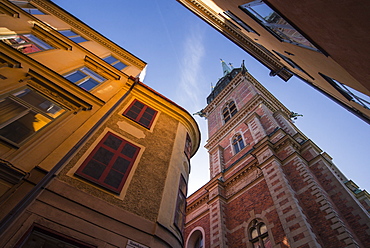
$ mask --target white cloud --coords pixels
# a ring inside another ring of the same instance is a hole
[[[183,50],[181,59],[180,82],[177,91],[177,100],[180,105],[191,111],[197,111],[204,107],[202,103],[204,99],[201,99],[201,87],[198,86],[202,83],[202,74],[201,63],[203,58],[205,54],[204,41],[204,32],[198,27],[192,27],[189,31],[187,37],[184,41],[183,46]]]

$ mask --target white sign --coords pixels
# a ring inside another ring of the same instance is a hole
[[[150,247],[141,244],[137,242],[131,241],[133,240],[128,240],[128,242],[126,248],[148,248]]]

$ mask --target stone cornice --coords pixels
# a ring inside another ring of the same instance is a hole
[[[199,198],[195,201],[187,206],[186,211],[188,213],[192,212],[193,211],[200,206],[205,203],[208,202],[209,198],[209,193],[207,192],[208,193]]]
[[[288,134],[284,136],[284,137],[274,144],[274,151],[277,152],[278,152],[282,149],[289,145],[291,145],[295,150],[299,151],[301,147],[301,145],[289,135]]]
[[[57,17],[68,24],[74,29],[79,30],[77,31],[90,39],[90,40],[94,40],[122,57],[133,65],[137,66],[139,69],[143,69],[145,67],[146,63],[116,44],[105,37],[91,28],[87,25],[56,5],[49,1],[41,0],[32,0],[31,2],[41,7],[53,15]]]
[[[201,1],[199,0],[177,0],[191,10],[215,28],[237,44],[270,69],[275,72],[278,71],[285,66],[274,57],[264,51],[259,47],[255,43],[251,38],[244,34],[240,31],[227,22],[225,18],[214,11]],[[286,70],[280,70],[279,76],[286,81],[293,75]]]

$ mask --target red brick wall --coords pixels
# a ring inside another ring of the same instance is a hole
[[[210,246],[210,220],[209,213],[206,214],[191,224],[186,226],[184,232],[184,238],[185,242],[187,240],[189,235],[192,231],[195,228],[199,226],[203,228],[205,233],[204,242],[204,248],[209,248]]]
[[[246,221],[251,220],[252,217],[250,213],[254,210],[254,214],[258,216],[262,215],[265,219],[267,223],[265,223],[269,228],[270,234],[272,234],[275,243],[281,245],[281,247],[288,247],[282,243],[285,237],[283,229],[277,213],[274,209],[268,212],[264,212],[269,208],[273,208],[273,201],[268,189],[266,182],[263,180],[252,187],[247,189],[235,199],[228,203],[225,211],[226,217],[226,225],[228,230],[234,230],[233,232],[227,234],[227,238],[229,247],[246,247],[245,241],[248,241],[247,231],[243,225]]]
[[[332,174],[323,162],[319,161],[310,167],[311,170],[318,180],[323,188],[328,194],[340,213],[342,218],[347,221],[348,224],[352,230],[352,233],[356,235],[361,242],[364,247],[370,247],[369,222],[368,225],[364,224],[364,220],[357,214],[355,210],[359,211],[359,207],[356,203],[354,199],[350,194],[344,187],[346,187],[337,180],[336,181]]]
[[[346,247],[345,243],[337,238],[338,233],[334,230],[332,228],[333,223],[325,217],[329,214],[319,208],[322,206],[316,201],[317,197],[313,193],[314,188],[309,186],[309,181],[302,177],[302,173],[297,166],[292,160],[290,163],[284,165],[283,169],[292,187],[296,192],[299,191],[301,193],[296,195],[300,205],[308,218],[308,222],[310,223],[313,230],[323,247],[331,247],[335,248],[342,247]]]

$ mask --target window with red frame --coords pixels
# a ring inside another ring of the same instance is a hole
[[[192,144],[189,134],[187,134],[186,139],[185,147],[184,151],[188,159],[190,159],[191,153]]]
[[[157,111],[151,108],[137,100],[135,100],[128,108],[123,114],[125,116],[137,122],[145,127],[149,128],[152,124],[157,113]]]
[[[130,171],[139,152],[140,148],[132,144],[112,133],[108,132],[91,153],[76,172],[76,175],[99,185],[116,193],[121,191]]]

